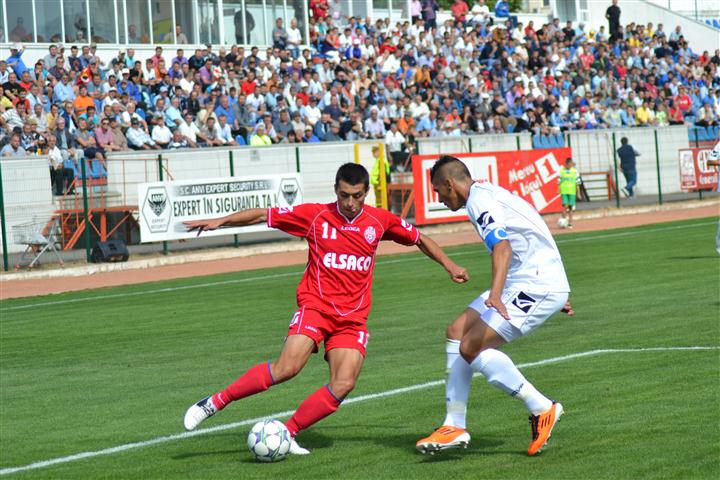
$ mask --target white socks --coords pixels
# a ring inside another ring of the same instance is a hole
[[[472,378],[473,372],[470,366],[460,355],[459,351],[460,341],[458,340],[447,339],[446,345],[447,361],[446,402],[446,416],[444,424],[466,429],[466,415],[468,395]]]
[[[528,410],[534,415],[538,415],[552,408],[552,401],[543,395],[529,383],[516,367],[508,356],[498,350],[492,349],[486,349],[479,354],[470,366],[473,370],[482,374],[486,377],[489,383],[524,402]]]

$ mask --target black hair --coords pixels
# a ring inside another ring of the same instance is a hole
[[[353,163],[346,163],[340,166],[336,174],[335,183],[336,189],[339,185],[339,181],[343,181],[354,186],[362,183],[367,190],[369,187],[369,175],[367,170],[362,165]]]
[[[472,178],[467,166],[457,158],[449,155],[442,155],[435,163],[431,169],[431,182],[434,182],[436,177],[442,169],[446,175],[454,178],[460,180],[468,178]],[[444,168],[447,164],[450,167]]]
[[[622,137],[621,139],[621,143],[622,145],[626,145],[628,142],[628,141],[627,137]]]

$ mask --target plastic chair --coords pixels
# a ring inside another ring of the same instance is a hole
[[[532,138],[533,148],[537,149],[544,148],[543,146],[542,148],[540,141],[541,137],[540,135],[536,135]]]
[[[565,139],[563,134],[561,133],[556,133],[555,136],[557,148],[563,148],[565,145]]]
[[[720,29],[720,20],[716,19],[713,19],[712,22],[712,26],[717,29]]]

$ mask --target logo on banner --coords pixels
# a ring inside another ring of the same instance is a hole
[[[369,244],[371,244],[375,241],[377,237],[375,228],[373,226],[369,226],[365,229],[364,234],[364,236],[366,240]]]
[[[296,178],[292,178],[281,179],[279,190],[278,200],[283,199],[286,206],[292,206],[297,198],[300,191],[300,187]]]
[[[171,212],[168,206],[168,195],[165,186],[151,187],[147,189],[142,211],[142,215],[151,233],[158,233],[167,232],[170,222]]]

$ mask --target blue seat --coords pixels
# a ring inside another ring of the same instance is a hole
[[[540,148],[545,148],[543,147],[542,147],[540,142],[541,136],[539,135],[535,135],[532,140],[533,146],[533,148],[539,149]]]
[[[553,148],[553,146],[549,137],[544,135],[540,137],[540,143],[541,147],[539,148],[548,149]]]
[[[556,148],[560,148],[564,147],[564,138],[562,134],[555,134],[551,136],[552,140],[553,147]]]
[[[712,24],[716,29],[720,29],[720,20],[716,19],[714,19],[712,20]]]
[[[86,159],[87,163],[86,165],[87,169],[87,174],[90,178],[94,179],[107,178],[107,172],[102,162],[96,159]]]
[[[720,130],[720,128],[717,126],[713,126],[711,127],[707,127],[708,129],[708,133],[711,137],[712,140],[714,140],[718,139],[718,134]]]
[[[702,142],[707,141],[711,140],[710,139],[708,135],[707,129],[703,127],[698,127],[698,141]]]
[[[707,24],[709,26],[713,27],[713,21],[712,23],[711,19],[705,19],[705,24]]]

